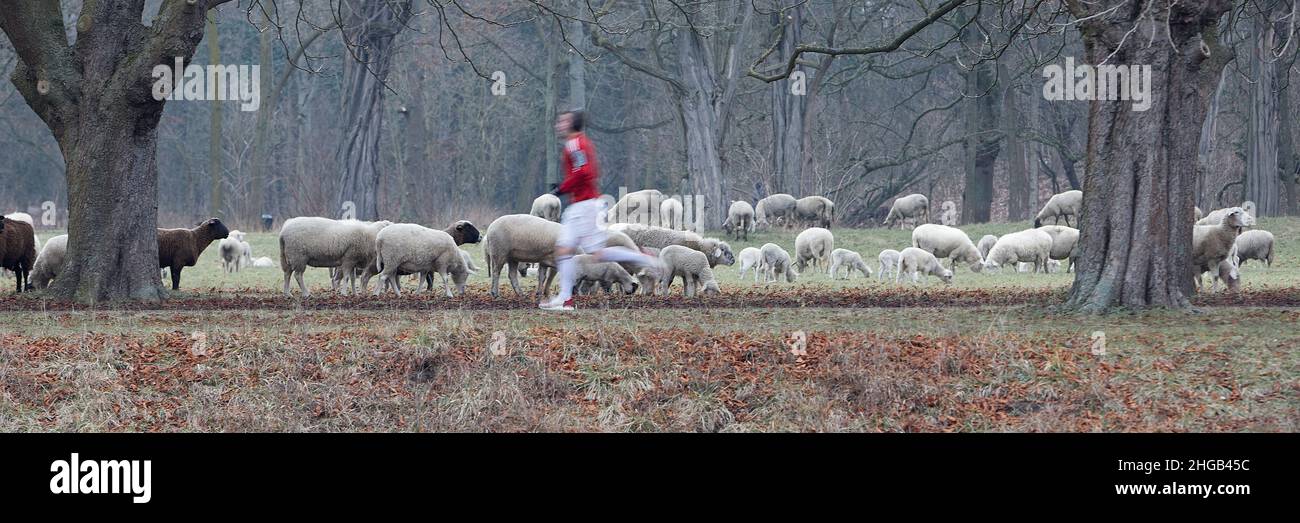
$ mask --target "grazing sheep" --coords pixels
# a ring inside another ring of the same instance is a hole
[[[797,201],[794,197],[788,194],[780,193],[770,195],[758,201],[755,208],[756,227],[770,228],[780,220],[783,226],[787,228],[793,224]]]
[[[585,294],[591,287],[598,285],[607,292],[611,291],[614,285],[618,285],[625,294],[634,294],[638,287],[637,280],[624,268],[616,262],[601,262],[597,256],[589,254],[575,256],[576,265],[575,278],[575,290]]]
[[[618,223],[610,225],[608,230],[622,233],[628,236],[637,246],[661,249],[671,245],[681,245],[701,252],[708,256],[711,268],[720,265],[732,265],[735,261],[734,255],[730,247],[726,242],[713,238],[704,238],[697,234],[689,231],[678,231],[661,227],[635,224]]]
[[[1053,241],[1049,260],[1066,260],[1066,272],[1071,272],[1075,261],[1078,255],[1077,248],[1080,231],[1072,227],[1055,225],[1047,225],[1036,228],[1050,235]]]
[[[814,226],[803,231],[795,239],[795,265],[799,272],[803,272],[809,261],[813,263],[814,269],[821,269],[824,265],[828,275],[831,262],[830,256],[834,248],[834,240],[833,235],[829,230]]]
[[[289,278],[294,277],[304,298],[310,295],[302,278],[307,267],[326,267],[339,269],[332,272],[331,281],[332,288],[344,294],[350,290],[355,293],[357,271],[361,270],[361,282],[362,292],[367,291],[369,279],[378,272],[375,262],[375,240],[378,233],[393,223],[388,221],[366,222],[354,220],[338,220],[320,217],[295,217],[284,222],[279,236],[280,254],[280,266],[284,273],[283,293],[287,296],[291,295]],[[348,278],[349,288],[341,288],[339,284],[344,277]]]
[[[724,231],[732,235],[734,241],[742,238],[747,241],[749,232],[755,227],[755,210],[747,201],[739,200],[731,204],[728,211],[728,217],[722,226]]]
[[[987,257],[989,250],[996,244],[998,237],[994,235],[985,235],[978,241],[977,247],[982,257],[988,258]]]
[[[548,193],[537,197],[533,202],[529,214],[535,216],[554,222],[559,222],[561,215],[561,201],[558,196]]]
[[[612,206],[608,208],[607,217],[607,223],[636,223],[650,225],[657,221],[664,196],[659,190],[647,189],[626,194]]]
[[[663,275],[659,282],[664,295],[668,294],[673,280],[679,276],[683,279],[684,292],[687,297],[694,297],[698,288],[705,293],[713,293],[717,291],[718,287],[707,258],[703,253],[681,245],[670,245],[660,250],[659,258],[664,266]]]
[[[447,279],[449,273],[457,287],[456,294],[463,294],[468,271],[462,252],[457,246],[456,240],[448,232],[429,228],[414,224],[392,224],[376,233],[375,264],[379,272],[379,282],[374,293],[377,297],[389,284],[400,297],[400,275],[424,273],[431,286],[431,274],[436,273],[442,277],[445,292],[448,297],[454,296]],[[477,239],[476,231],[472,237]]]
[[[794,282],[798,275],[792,264],[790,254],[779,246],[773,243],[768,243],[763,245],[760,250],[762,255],[762,261],[760,266],[764,274],[766,283],[771,283],[779,280],[778,275],[784,275],[787,282]]]
[[[1042,226],[1044,220],[1051,218],[1054,224],[1059,223],[1060,218],[1064,217],[1067,225],[1072,225],[1069,218],[1074,216],[1076,224],[1082,207],[1083,192],[1079,190],[1070,190],[1052,196],[1035,218],[1034,224],[1035,228]]]
[[[929,203],[927,197],[921,194],[912,194],[907,196],[897,198],[892,205],[883,223],[886,228],[890,227],[896,222],[902,230],[903,222],[910,219],[916,228],[918,220],[924,223],[929,221],[928,209]]]
[[[895,278],[897,277],[898,265],[900,261],[901,254],[899,251],[891,249],[884,249],[879,253],[878,258],[879,265],[877,274],[879,279],[882,279],[892,272]]]
[[[901,283],[902,274],[908,274],[913,284],[918,284],[921,275],[930,275],[938,277],[946,284],[951,284],[953,272],[943,267],[939,260],[932,253],[916,247],[909,247],[900,252],[899,257],[898,269],[895,276],[895,283]]]
[[[830,271],[832,278],[837,278],[840,267],[847,268],[845,280],[852,274],[853,270],[858,270],[865,278],[871,278],[871,271],[858,252],[840,248],[832,251],[831,257],[832,261]]]
[[[255,268],[270,268],[275,267],[275,263],[271,258],[267,257],[260,257],[253,260],[251,265]]]
[[[739,277],[744,278],[746,271],[752,270],[755,282],[757,284],[762,262],[762,253],[760,249],[752,247],[746,247],[740,252],[738,257],[739,263]]]
[[[984,266],[984,257],[966,233],[956,228],[939,224],[922,224],[912,230],[912,246],[925,250],[940,259],[947,258],[951,259],[950,267],[955,270],[957,263],[964,263],[969,264],[970,269],[975,272],[981,271]]]
[[[1254,225],[1254,219],[1243,208],[1237,207],[1224,214],[1220,225],[1197,225],[1193,229],[1192,265],[1196,276],[1194,282],[1197,289],[1202,287],[1200,275],[1206,272],[1216,271],[1219,263],[1230,256],[1236,240],[1243,228]]]
[[[1233,258],[1229,257],[1221,261],[1214,272],[1211,292],[1215,292],[1221,280],[1225,285],[1226,289],[1230,292],[1238,292],[1240,289],[1240,279],[1239,266],[1233,262]]]
[[[682,202],[673,196],[661,202],[659,211],[660,217],[660,225],[670,229],[684,229],[683,224],[683,211]]]
[[[228,237],[219,241],[219,246],[220,262],[223,269],[227,274],[239,271],[244,261],[242,242],[236,238]]]
[[[807,196],[796,201],[795,214],[795,218],[802,223],[809,224],[817,227],[830,228],[833,217],[833,202],[827,198],[820,196]]]
[[[34,263],[28,282],[36,289],[44,289],[61,271],[66,253],[66,247],[68,235],[64,234],[49,239],[41,250]]]
[[[656,294],[656,290],[659,279],[658,275],[644,268],[636,268],[634,272],[630,271],[638,281],[643,295],[652,295]],[[658,259],[660,252],[657,248],[646,247],[641,249],[641,252],[654,257]]]
[[[1009,264],[1014,273],[1017,262],[1033,263],[1033,272],[1046,271],[1046,262],[1050,257],[1053,243],[1051,235],[1039,229],[1028,229],[1002,236],[991,250],[986,260],[986,267],[996,270]]]
[[[490,292],[493,297],[499,297],[499,283],[502,267],[508,266],[508,279],[517,296],[523,296],[519,286],[519,264],[524,263],[539,263],[536,296],[541,297],[554,279],[556,263],[554,255],[556,242],[562,225],[529,215],[516,214],[499,217],[489,225],[484,236],[484,254],[492,282]]]
[[[1268,231],[1256,229],[1242,232],[1235,240],[1233,255],[1233,261],[1239,267],[1244,266],[1247,260],[1255,259],[1265,262],[1266,266],[1270,267],[1274,257],[1274,235]]]
[[[157,229],[157,236],[159,259],[159,267],[169,267],[172,281],[172,289],[178,291],[182,268],[194,266],[201,254],[211,242],[228,237],[229,230],[218,218],[211,218],[191,229]]]

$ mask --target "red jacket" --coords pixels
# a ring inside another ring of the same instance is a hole
[[[563,147],[563,166],[565,170],[565,178],[558,188],[558,194],[571,194],[571,202],[577,202],[599,197],[598,180],[598,168],[594,146],[584,133],[579,132],[564,142]]]

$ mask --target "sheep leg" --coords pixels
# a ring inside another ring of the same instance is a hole
[[[442,279],[446,296],[450,298],[454,296],[449,283],[449,279],[447,273],[445,269],[438,271]],[[430,276],[430,286],[431,284],[431,274]],[[430,291],[432,290],[430,287]]]
[[[178,266],[171,267],[172,285],[172,290],[179,290],[179,286],[180,278],[182,267]]]
[[[507,265],[508,274],[508,279],[517,296],[523,296],[522,292],[520,291],[518,269],[519,266],[518,262],[508,262]],[[540,265],[539,267],[539,276],[541,272]]]
[[[538,298],[546,297],[545,296],[553,282],[558,271],[555,267],[547,267],[545,273],[542,272],[542,265],[539,263],[539,281]],[[543,282],[543,273],[546,276]]]
[[[286,296],[291,296],[290,287],[290,281],[293,271],[291,270],[284,271],[284,276],[283,291]]]
[[[305,267],[297,270],[292,273],[295,277],[297,282],[300,289],[301,294],[304,298],[309,295],[307,287],[305,286],[304,279]]]
[[[694,297],[695,293],[695,279],[692,275],[688,274],[683,274],[683,280],[684,292],[685,296],[689,298]]]

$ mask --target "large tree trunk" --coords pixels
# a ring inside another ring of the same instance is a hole
[[[998,128],[1000,102],[996,88],[996,61],[984,60],[971,65],[966,72],[965,95],[972,98],[965,100],[965,130],[967,137],[964,147],[964,185],[961,218],[961,223],[985,223],[990,221],[993,196],[994,169],[1001,143]],[[973,49],[984,49],[980,32],[969,26],[963,33],[963,40]]]
[[[1008,182],[1008,221],[1019,221],[1031,218],[1038,210],[1033,208],[1031,191],[1032,181],[1028,167],[1024,140],[1019,136],[1019,130],[1023,124],[1020,112],[1020,101],[1015,88],[1008,82],[1002,92],[1003,96],[1002,126],[1007,149],[1006,159]],[[1011,78],[1003,66],[1001,77]]]
[[[1256,13],[1254,20],[1254,33],[1250,48],[1249,73],[1253,81],[1249,83],[1248,90],[1246,133],[1246,183],[1244,187],[1244,199],[1254,201],[1257,206],[1257,215],[1270,216],[1279,214],[1281,189],[1278,168],[1278,124],[1275,61],[1273,56],[1274,38],[1273,24],[1268,18],[1268,11]]]
[[[378,162],[383,124],[383,104],[387,88],[385,84],[395,49],[393,43],[411,15],[411,0],[387,2],[352,0],[345,5],[345,37],[350,43],[359,62],[346,69],[344,81],[346,125],[339,153],[339,164],[342,171],[337,210],[350,200],[355,206],[357,219],[374,220],[380,218],[378,198],[380,177]]]
[[[773,144],[771,162],[778,191],[802,196],[807,189],[803,184],[804,140],[805,136],[804,117],[809,79],[805,77],[801,80],[804,84],[800,93],[792,93],[795,79],[773,82],[770,87],[772,110]],[[801,8],[796,8],[788,12],[788,19],[782,21],[782,33],[779,51],[781,57],[793,54],[795,46],[801,41]],[[795,70],[805,74],[800,68]]]
[[[1288,77],[1291,61],[1289,60],[1277,69],[1279,73],[1276,78],[1278,103],[1281,108],[1280,112],[1288,117],[1279,118],[1278,141],[1278,167],[1281,189],[1281,199],[1279,213],[1287,215],[1296,215],[1300,210],[1300,194],[1297,194],[1297,174],[1300,170],[1299,159],[1296,155],[1293,134],[1291,95],[1290,82]]]
[[[1229,54],[1218,42],[1217,22],[1228,6],[1222,2],[1167,7],[1152,16],[1167,21],[1168,34],[1153,39],[1151,45],[1131,45],[1131,41],[1149,41],[1146,34],[1133,35],[1129,45],[1119,45],[1131,28],[1149,26],[1138,19],[1146,14],[1144,7],[1125,2],[1107,16],[1090,17],[1081,26],[1089,63],[1140,64],[1151,67],[1150,110],[1133,112],[1130,101],[1093,101],[1090,107],[1087,166],[1081,227],[1081,256],[1068,304],[1083,311],[1103,311],[1115,307],[1186,307],[1192,289],[1191,246],[1198,140],[1212,91]],[[1077,18],[1086,18],[1089,13],[1075,12]]]
[[[704,197],[704,227],[711,229],[720,227],[725,214],[722,181],[722,161],[719,146],[721,138],[718,112],[714,105],[714,90],[718,85],[710,58],[702,36],[692,31],[683,30],[676,36],[678,64],[681,69],[682,84],[684,92],[678,93],[677,99],[684,129],[688,172],[694,192]]]

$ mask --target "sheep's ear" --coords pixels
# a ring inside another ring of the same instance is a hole
[[[720,247],[719,248],[715,248],[713,256],[716,257],[721,257],[722,255],[722,251]]]

